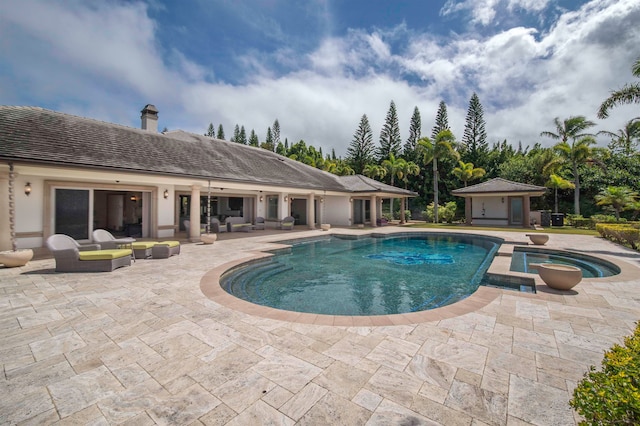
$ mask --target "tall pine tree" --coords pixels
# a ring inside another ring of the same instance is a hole
[[[221,123],[218,127],[217,134],[216,138],[221,140],[225,140],[225,135],[222,124]]]
[[[247,143],[247,139],[246,132],[243,124],[240,129],[239,134],[238,140],[236,140],[236,142],[246,145]]]
[[[373,161],[373,156],[375,149],[375,147],[372,141],[373,135],[366,113],[361,118],[359,125],[354,135],[351,143],[347,150],[346,160],[353,169],[356,174],[362,174],[365,166]]]
[[[431,139],[434,140],[439,133],[444,130],[450,130],[448,122],[448,117],[446,104],[444,101],[440,101],[436,117],[435,124],[432,130]]]
[[[379,161],[389,158],[391,153],[394,156],[399,156],[401,145],[401,140],[396,105],[392,99],[386,118],[385,123],[380,134],[380,146],[378,150],[378,157]]]
[[[276,146],[281,142],[280,137],[280,125],[278,119],[276,119],[273,124],[272,127],[272,133],[273,141],[274,146]]]
[[[254,129],[252,129],[250,134],[249,141],[249,145],[251,146],[258,147],[259,145],[259,140],[257,134],[256,134]]]
[[[483,108],[475,91],[470,98],[464,133],[462,140],[463,149],[462,150],[462,157],[463,161],[472,163],[477,167],[484,167],[487,163],[487,157],[489,149],[485,127],[485,122],[483,116]]]
[[[421,118],[419,110],[417,106],[416,106],[412,115],[410,125],[409,132],[409,136],[403,148],[403,157],[408,161],[416,162],[417,158],[416,150],[417,142],[421,137]]]
[[[214,138],[215,136],[215,126],[212,124],[214,123],[210,123],[206,133],[203,135]]]
[[[231,139],[231,142],[238,142],[240,137],[240,128],[238,124],[236,124],[234,128],[234,133]]]

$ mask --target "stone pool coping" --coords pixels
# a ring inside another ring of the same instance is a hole
[[[273,256],[272,252],[282,249],[287,249],[291,245],[279,243],[293,239],[281,236],[269,242],[271,246],[267,250],[250,252],[249,257],[225,263],[205,273],[200,282],[200,289],[206,297],[223,306],[251,315],[277,320],[307,324],[356,327],[402,325],[415,324],[452,318],[473,312],[489,304],[505,292],[514,292],[515,290],[490,287],[481,285],[473,294],[463,300],[441,307],[424,311],[386,315],[354,316],[305,313],[278,309],[255,304],[238,298],[226,292],[220,285],[220,280],[225,273],[239,266]],[[575,291],[558,291],[547,286],[537,274],[528,274],[509,270],[513,251],[516,246],[534,246],[531,242],[502,237],[496,237],[503,240],[487,272],[508,279],[532,281],[536,290],[535,294],[518,292],[518,296],[529,297],[538,300],[551,300],[554,295],[564,295],[575,294]],[[620,268],[620,274],[611,277],[591,278],[583,278],[583,281],[591,281],[600,283],[629,281],[637,278],[637,271],[631,265],[609,256],[588,254],[590,256],[606,260]],[[321,236],[301,239],[316,239],[333,235],[351,236],[361,238],[381,233],[377,230],[355,233],[337,232],[333,231]],[[383,236],[390,236],[409,233],[440,234],[448,232],[404,228],[399,231],[385,232]],[[457,235],[490,236],[485,232],[449,232]],[[535,244],[535,249],[542,250],[572,252],[571,250],[543,247]]]

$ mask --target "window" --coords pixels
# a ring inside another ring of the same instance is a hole
[[[77,240],[84,240],[89,239],[89,190],[63,189],[55,189],[55,233],[68,235]]]
[[[276,220],[280,219],[279,218],[278,207],[278,196],[273,195],[275,196],[268,196],[267,199],[267,219]]]

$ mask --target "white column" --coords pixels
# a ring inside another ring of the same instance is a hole
[[[9,203],[8,199],[9,195],[8,190],[8,173],[4,172],[0,172],[0,251],[11,250],[12,248],[10,233],[9,213]]]
[[[370,199],[370,214],[371,226],[376,228],[377,224],[377,197],[373,194]]]
[[[315,193],[310,193],[307,198],[307,220],[309,229],[315,229],[315,211],[314,207],[315,201]]]
[[[188,231],[188,237],[191,242],[195,242],[200,241],[200,185],[193,185],[191,193],[190,214],[190,229],[186,231]]]
[[[280,194],[280,211],[281,213],[279,219],[282,219],[291,215],[290,206],[290,202],[291,202],[290,198],[287,194],[284,193]]]

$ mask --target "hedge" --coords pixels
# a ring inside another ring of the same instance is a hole
[[[634,249],[637,249],[640,244],[640,229],[637,228],[637,225],[625,224],[612,224],[598,223],[596,227],[597,232],[604,238],[623,245],[629,246]]]
[[[575,389],[570,404],[585,420],[580,422],[580,425],[640,425],[640,323],[637,323],[634,334],[624,339],[624,346],[614,345],[609,351],[605,352],[601,370],[597,372],[593,365]]]

